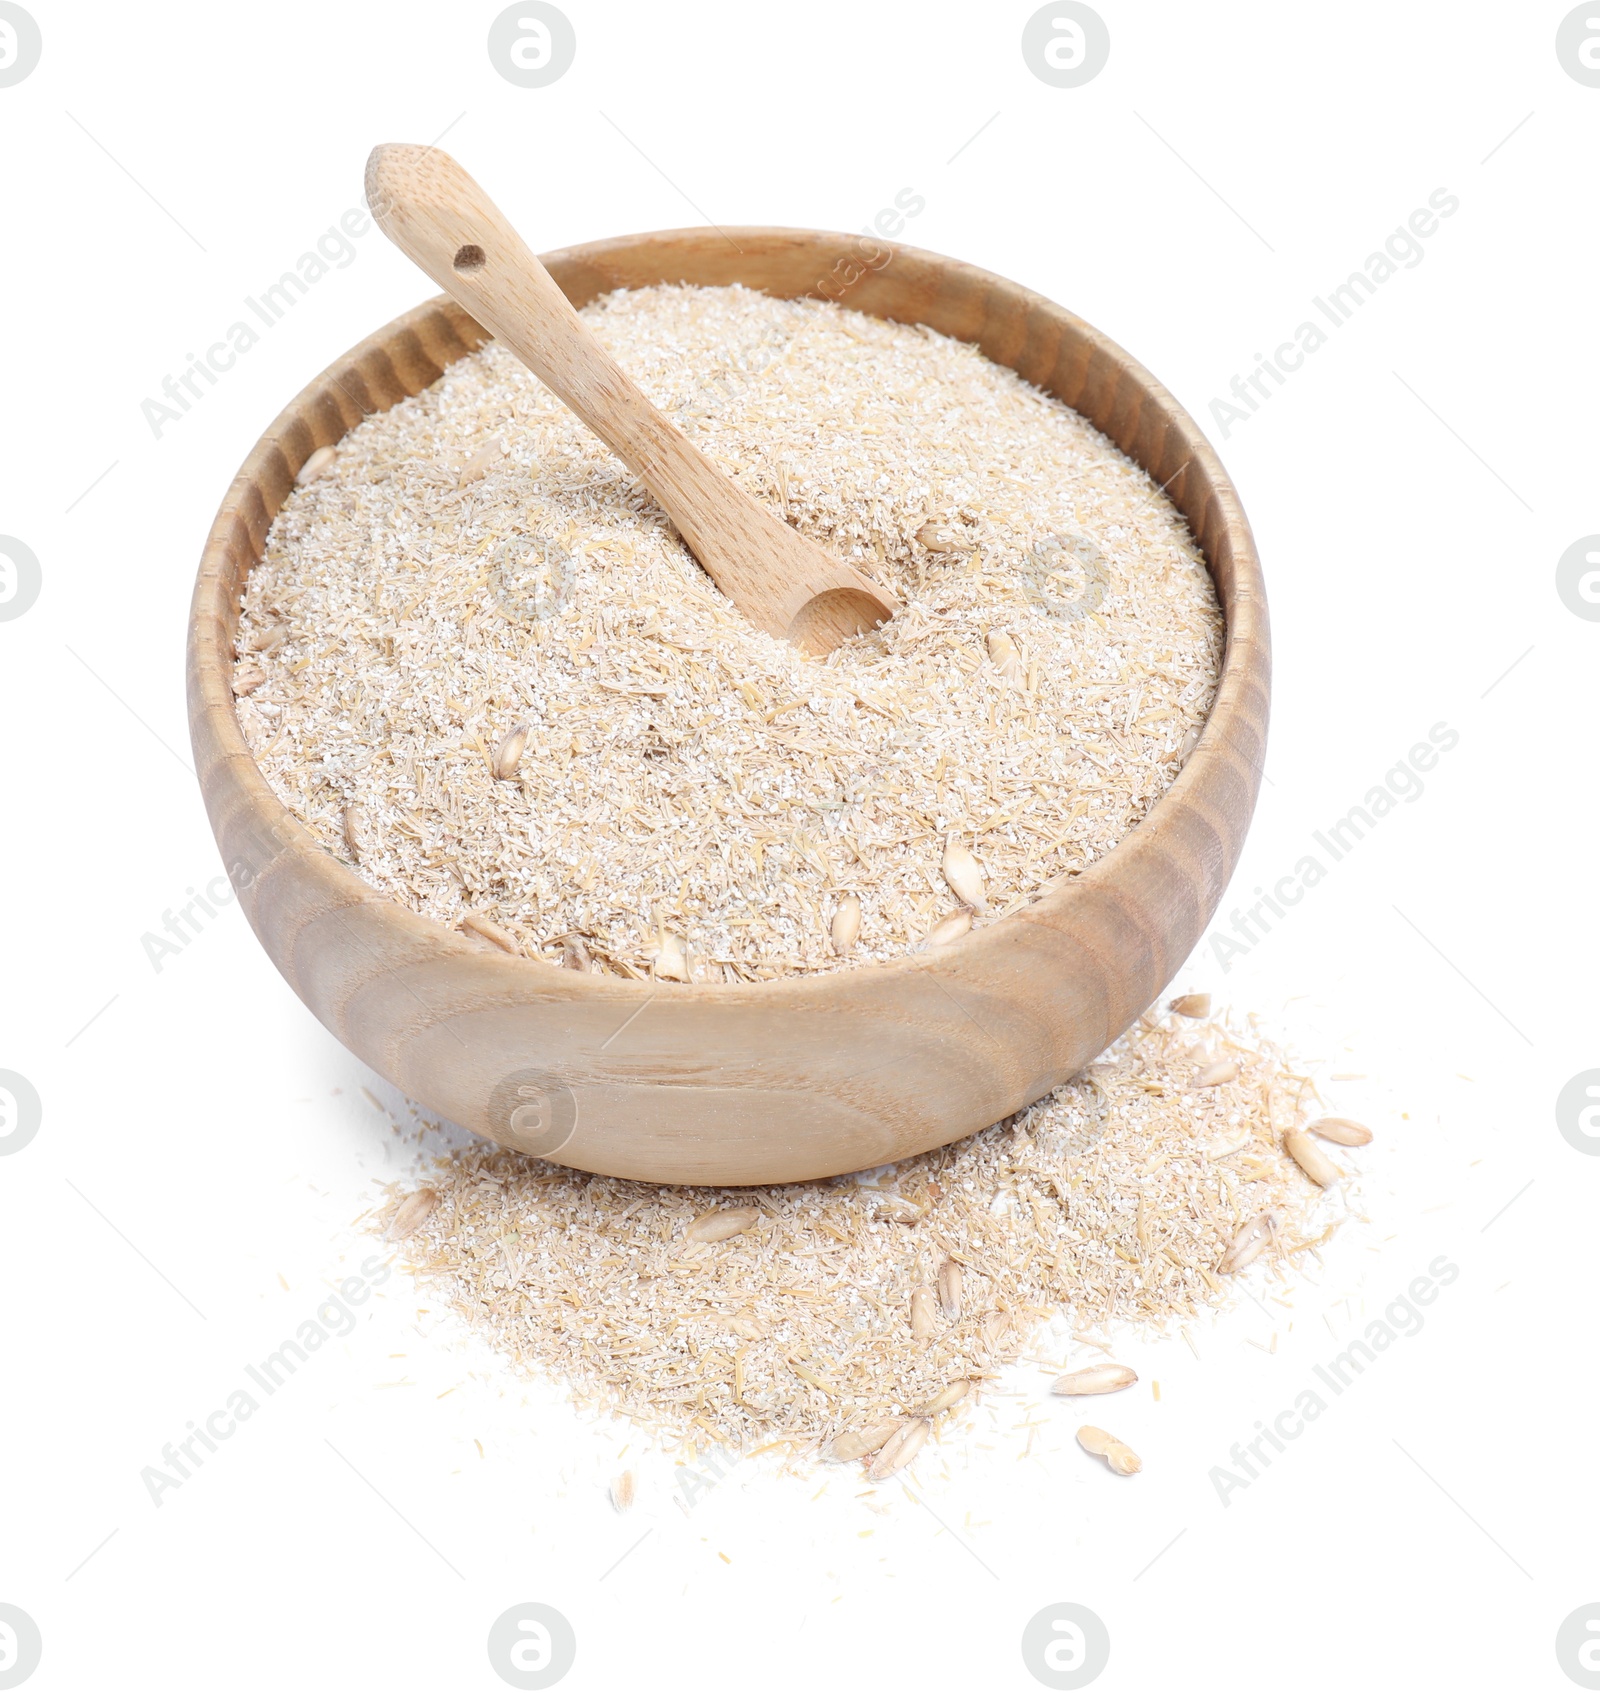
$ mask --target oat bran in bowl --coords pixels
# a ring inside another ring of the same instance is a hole
[[[1265,731],[1268,658],[1259,566],[1238,501],[1201,433],[1146,372],[1074,316],[1020,287],[953,261],[898,247],[880,270],[863,273],[846,298],[851,310],[964,342],[1076,410],[1167,492],[1209,567],[1227,632],[1203,733],[1176,773],[1143,795],[1134,826],[1091,861],[1006,888],[989,911],[983,883],[964,893],[962,856],[982,867],[984,842],[966,829],[928,829],[944,839],[922,894],[900,908],[894,935],[878,923],[871,884],[855,889],[867,911],[857,960],[831,946],[851,878],[838,870],[809,936],[780,974],[721,941],[709,948],[719,979],[671,949],[685,923],[662,912],[647,970],[613,934],[598,972],[559,967],[573,937],[538,932],[523,910],[464,934],[377,887],[361,854],[361,807],[329,809],[348,770],[297,816],[266,779],[241,728],[241,713],[271,763],[249,680],[258,622],[240,623],[242,592],[301,468],[360,422],[422,392],[483,343],[483,331],[450,302],[431,301],[361,345],[303,393],[256,448],[224,502],[201,565],[190,644],[191,708],[198,768],[223,855],[258,937],[305,1002],[358,1056],[428,1106],[505,1145],[589,1170],[641,1179],[724,1184],[794,1180],[883,1164],[961,1137],[1040,1098],[1105,1048],[1156,995],[1196,942],[1233,868],[1254,798]],[[835,268],[849,238],[795,231],[739,230],[740,253],[697,230],[618,240],[552,254],[544,261],[576,306],[620,290],[741,286],[797,301]],[[959,668],[1006,713],[1032,683],[1023,640],[980,650]],[[939,524],[905,544],[924,573],[983,567],[983,537],[959,510],[948,527],[971,551],[943,548]],[[482,783],[507,749],[445,701]],[[939,902],[979,918],[969,933],[940,934]],[[1030,821],[1065,832],[1074,820],[1055,794]],[[811,708],[771,697],[761,702],[784,730]],[[899,569],[896,532],[870,568]],[[532,957],[484,945],[495,929]],[[479,497],[463,465],[450,494]],[[465,904],[500,909],[480,887]]]

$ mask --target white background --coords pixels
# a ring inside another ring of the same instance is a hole
[[[1569,1688],[1553,1648],[1560,1620],[1600,1596],[1595,1544],[1593,1221],[1600,1168],[1556,1132],[1557,1091],[1600,1060],[1594,989],[1595,670],[1600,631],[1557,598],[1556,558],[1600,523],[1595,490],[1594,165],[1600,94],[1564,74],[1553,47],[1564,4],[1209,5],[1103,0],[1112,57],[1089,86],[1059,91],[1030,75],[1018,47],[1030,6],[564,4],[578,32],[576,65],[550,89],[514,88],[487,60],[492,5],[139,6],[37,1],[43,62],[0,99],[6,230],[0,525],[42,560],[39,602],[0,630],[8,895],[0,1061],[40,1090],[43,1128],[0,1167],[4,1451],[0,1591],[44,1632],[37,1688],[501,1688],[484,1646],[492,1620],[525,1599],[559,1607],[579,1635],[573,1690],[664,1684],[1033,1689],[1018,1647],[1027,1618],[1060,1599],[1094,1608],[1113,1639],[1103,1688]],[[1365,1073],[1336,1102],[1377,1129],[1353,1224],[1290,1311],[1266,1305],[1127,1355],[1164,1393],[1124,1395],[1116,1425],[1147,1460],[1133,1482],[1082,1456],[1036,1365],[872,1511],[854,1474],[791,1482],[748,1460],[684,1513],[667,1458],[645,1459],[635,1511],[616,1517],[600,1492],[629,1433],[590,1423],[437,1332],[399,1276],[180,1489],[153,1506],[139,1472],[230,1393],[373,1247],[352,1221],[418,1153],[359,1092],[380,1085],[301,1008],[231,906],[157,973],[141,937],[221,869],[189,766],[182,683],[185,616],[202,538],[236,465],[281,406],[336,354],[433,290],[375,231],[159,440],[139,409],[358,199],[374,142],[445,140],[539,248],[703,220],[856,229],[908,185],[928,201],[906,238],[1021,280],[1081,313],[1144,361],[1212,432],[1253,520],[1266,567],[1278,664],[1268,781],[1230,909],[1294,861],[1439,721],[1461,744],[1274,932],[1224,972],[1205,947],[1184,976],[1334,1070]],[[1440,1253],[1461,1268],[1417,1335],[1393,1348],[1254,1484],[1222,1506],[1208,1474]],[[1258,414],[1222,439],[1208,405],[1440,187],[1461,209]]]

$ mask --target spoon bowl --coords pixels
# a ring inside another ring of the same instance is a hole
[[[1014,915],[929,951],[827,973],[746,984],[643,982],[558,968],[537,959],[489,953],[377,891],[318,841],[268,786],[241,733],[231,688],[242,589],[302,464],[370,416],[422,391],[489,338],[485,327],[449,298],[433,299],[381,329],[313,380],[256,442],[221,504],[202,557],[189,627],[188,682],[195,765],[226,870],[261,944],[304,1003],[358,1058],[429,1109],[501,1144],[581,1169],[640,1180],[726,1185],[808,1180],[881,1165],[948,1143],[1004,1118],[1073,1077],[1156,999],[1200,939],[1237,864],[1261,776],[1269,693],[1269,636],[1261,570],[1247,521],[1214,449],[1172,396],[1132,358],[1074,314],[1016,283],[946,257],[884,242],[886,261],[849,286],[846,305],[966,341],[1081,412],[1165,488],[1190,525],[1214,579],[1227,633],[1215,702],[1197,744],[1171,786],[1111,853]],[[574,308],[618,288],[738,284],[793,299],[854,266],[856,237],[798,229],[744,228],[681,230],[602,241],[544,255],[543,265]],[[240,1069],[276,1062],[240,1030]]]

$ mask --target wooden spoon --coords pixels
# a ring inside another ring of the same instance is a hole
[[[642,479],[714,582],[756,626],[818,655],[894,616],[893,599],[862,573],[833,558],[760,505],[706,458],[653,406],[589,331],[559,287],[475,181],[447,154],[435,148],[393,144],[376,147],[366,164],[366,196],[374,218],[388,237],[476,319],[504,343]]]

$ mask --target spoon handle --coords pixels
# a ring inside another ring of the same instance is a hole
[[[449,155],[437,149],[393,144],[375,148],[366,169],[367,202],[384,233],[443,289],[507,346],[643,480],[715,583],[760,628],[825,652],[843,636],[893,615],[894,603],[863,575],[828,555],[756,502],[705,457],[654,407],[589,330],[548,272],[473,178]],[[814,607],[820,595],[833,614],[819,617]]]

